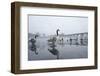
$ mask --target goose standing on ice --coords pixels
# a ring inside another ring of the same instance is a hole
[[[61,30],[57,29],[56,32],[57,38],[56,36],[57,40],[57,43],[63,43],[63,37],[60,37],[59,32]]]

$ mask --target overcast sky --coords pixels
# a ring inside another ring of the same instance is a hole
[[[59,16],[44,16],[40,15],[42,16],[38,15],[40,16],[36,15],[38,16],[34,15],[30,15],[29,18],[29,33],[37,33],[38,32],[42,34],[50,35],[54,34],[52,35],[56,34],[56,30],[59,29],[60,29],[60,32],[58,33],[71,34],[76,33],[87,32],[88,30],[88,17],[72,17],[68,16],[70,17],[66,16],[65,17]]]

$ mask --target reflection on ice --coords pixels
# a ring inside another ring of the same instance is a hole
[[[63,35],[63,34],[58,36],[54,35],[48,36],[42,36],[42,37],[38,35],[35,35],[29,34],[29,40],[28,47],[29,45],[28,52],[28,60],[44,60],[59,59],[72,59],[83,58],[87,58],[88,56],[88,49],[87,51],[88,47],[87,48],[88,44],[88,33],[77,33],[79,34],[75,34]]]
[[[48,40],[48,44],[50,48],[51,49],[48,49],[52,54],[57,56],[57,59],[59,59],[59,52],[56,48],[56,44],[55,43],[57,39],[55,38],[57,37],[53,37],[53,38]]]

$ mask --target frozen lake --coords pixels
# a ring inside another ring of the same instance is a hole
[[[36,49],[37,50],[33,51],[30,49],[31,43],[29,43],[28,55],[28,59],[29,61],[34,60],[46,60],[61,59],[72,59],[87,58],[88,56],[88,46],[83,46],[85,45],[81,46],[83,45],[70,45],[65,43],[63,44],[54,44],[56,45],[55,48],[56,48],[55,53],[53,52],[54,53],[50,52],[51,51],[47,49],[51,49],[49,45],[48,44],[48,38],[37,38],[36,40],[35,47],[36,45]]]

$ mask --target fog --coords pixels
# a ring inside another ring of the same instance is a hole
[[[69,34],[77,33],[86,32],[88,31],[88,17],[75,17],[71,16],[73,17],[69,16],[50,16],[36,15],[31,15],[28,17],[29,25],[28,23],[29,27],[29,33],[35,33],[39,32],[40,34],[44,34],[48,35],[55,34],[57,29],[60,29],[60,33]]]

